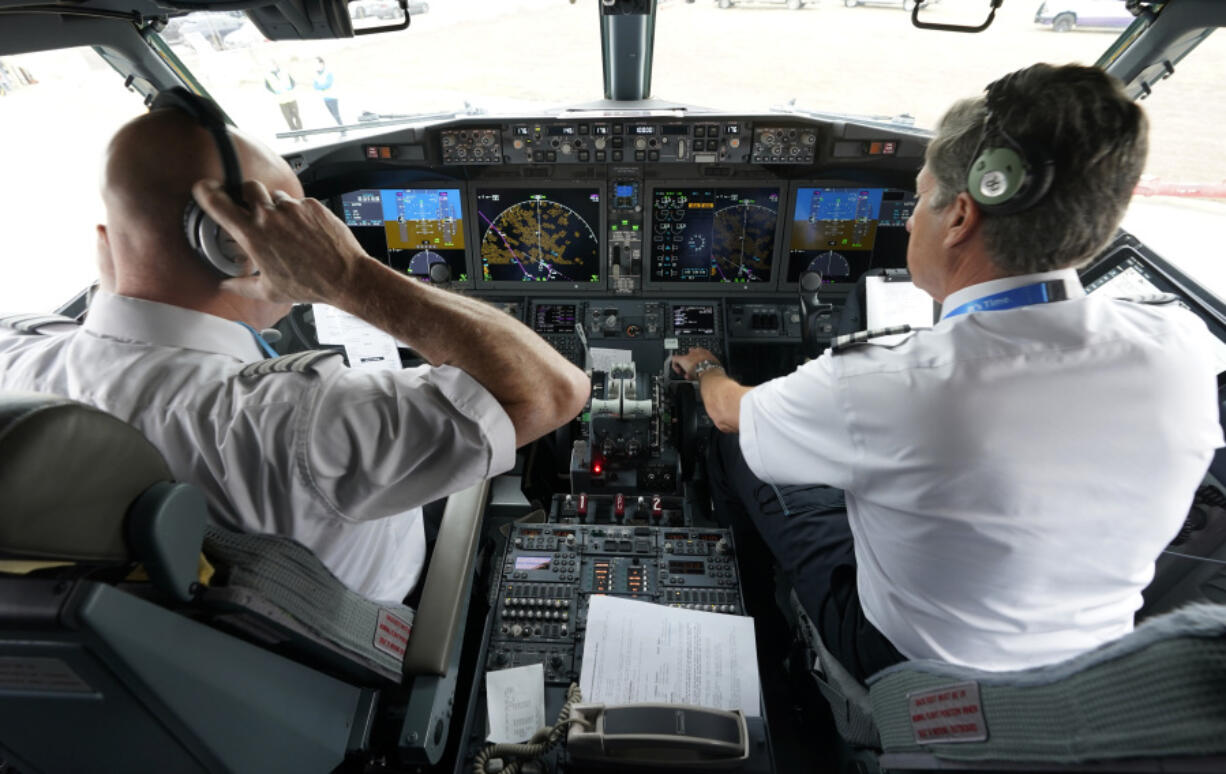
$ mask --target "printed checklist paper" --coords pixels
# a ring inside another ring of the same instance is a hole
[[[741,710],[747,717],[760,715],[759,680],[752,618],[680,609],[615,597],[594,595],[590,598],[580,682],[584,702],[612,705],[649,702],[683,704],[727,710]]]
[[[487,740],[497,743],[517,743],[526,741],[545,724],[544,675],[542,664],[538,663],[520,667],[488,672],[486,676],[487,706],[490,732]]]

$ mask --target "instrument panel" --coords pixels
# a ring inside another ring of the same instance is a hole
[[[926,140],[917,132],[793,117],[690,116],[678,115],[488,120],[472,118],[390,133],[379,144],[359,143],[362,167],[354,169],[352,145],[341,166],[327,154],[301,162],[308,190],[318,197],[320,188],[369,253],[415,278],[461,289],[528,294],[682,296],[793,292],[804,271],[819,271],[832,290],[847,290],[868,269],[905,267],[907,221],[915,200],[911,190]]]

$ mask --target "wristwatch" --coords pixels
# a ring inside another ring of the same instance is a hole
[[[711,359],[705,359],[696,364],[691,371],[692,377],[695,381],[699,381],[702,374],[708,371],[715,369],[724,370],[722,365],[718,361]]]

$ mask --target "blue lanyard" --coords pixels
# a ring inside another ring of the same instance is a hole
[[[252,334],[257,344],[267,357],[274,358],[279,356],[259,333],[259,332],[247,323],[240,321],[235,321],[236,323],[245,328]]]
[[[963,314],[982,311],[995,311],[1068,299],[1063,280],[1041,282],[993,294],[965,303],[943,315],[942,320]]]

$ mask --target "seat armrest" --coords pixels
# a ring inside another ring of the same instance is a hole
[[[461,602],[471,592],[474,556],[489,490],[489,480],[483,481],[448,498],[439,532],[426,574],[420,603],[418,607],[404,662],[404,675],[445,675],[452,644],[461,623],[461,611],[467,609]]]
[[[151,581],[179,601],[186,602],[192,598],[198,575],[199,559],[203,542],[207,515],[207,504],[202,493],[190,485],[159,482],[141,494],[129,509],[125,523],[128,544],[133,556],[141,561]]]

